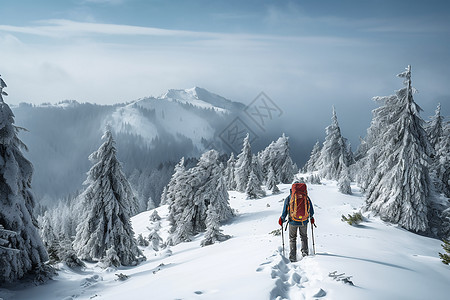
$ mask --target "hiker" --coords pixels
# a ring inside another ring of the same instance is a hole
[[[292,186],[290,195],[285,199],[282,214],[279,220],[280,226],[283,226],[283,222],[285,222],[286,216],[289,215],[289,233],[290,251],[289,258],[291,262],[296,262],[297,246],[297,231],[299,231],[302,246],[301,248],[302,256],[308,256],[308,247],[307,226],[310,218],[312,224],[314,224],[314,217],[313,219],[314,211],[313,206],[311,201],[307,194],[307,188],[305,183],[295,182]]]

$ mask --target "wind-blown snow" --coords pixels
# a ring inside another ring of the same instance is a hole
[[[51,283],[41,286],[17,286],[0,290],[0,297],[5,299],[109,299],[285,299],[447,299],[450,292],[450,268],[440,262],[438,252],[443,252],[440,241],[417,235],[382,221],[377,217],[365,214],[366,220],[358,226],[351,226],[341,221],[341,214],[351,214],[363,204],[364,199],[353,185],[354,195],[339,194],[336,182],[325,181],[325,185],[309,185],[309,194],[314,204],[317,227],[314,231],[316,253],[296,263],[290,263],[282,256],[281,237],[269,233],[280,227],[277,223],[282,207],[282,200],[289,192],[289,185],[280,185],[281,194],[268,196],[257,200],[247,200],[244,193],[230,192],[230,204],[237,212],[236,217],[222,227],[223,233],[233,236],[228,241],[204,247],[199,247],[204,234],[197,235],[192,242],[184,243],[156,252],[149,247],[142,248],[148,260],[135,267],[103,270],[90,263],[85,270],[73,271],[64,266]],[[131,218],[136,235],[148,236],[149,228],[156,226],[148,220],[153,211],[148,211]],[[163,239],[168,237],[167,205],[156,209],[162,218],[160,234]],[[128,275],[129,279],[121,281],[116,280],[119,273]],[[287,255],[289,242],[285,232],[285,246]],[[309,229],[310,249],[312,253],[311,229]],[[342,279],[347,279],[355,285],[346,284]]]

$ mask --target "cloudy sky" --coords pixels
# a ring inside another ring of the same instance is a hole
[[[437,103],[441,102],[444,115],[450,115],[450,2],[445,0],[416,1],[412,0],[297,1],[271,0],[172,0],[23,0],[5,1],[0,6],[0,73],[8,85],[7,103],[54,103],[66,99],[107,104],[129,101],[148,96],[158,96],[170,88],[182,89],[199,86],[230,99],[248,104],[263,90],[283,110],[286,128],[296,126],[295,118],[300,114],[311,128],[298,130],[321,133],[330,122],[332,105],[335,105],[343,133],[354,142],[359,135],[364,135],[371,118],[371,110],[377,106],[370,100],[374,96],[390,95],[402,86],[402,81],[394,76],[402,72],[408,64],[412,65],[413,84],[419,91],[415,98],[424,110],[422,117],[426,119],[433,114]]]

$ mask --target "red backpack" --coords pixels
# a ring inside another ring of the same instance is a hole
[[[310,205],[308,199],[307,192],[307,188],[305,183],[293,183],[291,191],[291,196],[289,206],[289,211],[290,219],[294,221],[301,222],[306,221],[309,216]]]

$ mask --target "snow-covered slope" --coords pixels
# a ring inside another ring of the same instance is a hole
[[[233,235],[230,240],[201,248],[202,235],[197,236],[193,241],[156,252],[149,248],[144,248],[147,261],[135,267],[103,270],[91,264],[87,269],[75,272],[62,265],[58,276],[51,283],[41,286],[18,286],[7,289],[0,289],[0,297],[5,299],[109,299],[314,299],[447,299],[450,292],[450,268],[439,261],[438,252],[442,252],[441,241],[420,236],[383,222],[377,217],[366,215],[366,221],[356,228],[341,221],[341,215],[351,213],[360,207],[364,200],[353,185],[355,193],[351,196],[338,193],[335,182],[326,181],[324,185],[309,185],[309,194],[314,204],[317,227],[314,231],[316,253],[296,263],[290,263],[282,256],[281,237],[269,233],[279,227],[277,223],[282,207],[281,200],[288,195],[289,185],[280,185],[282,193],[257,200],[246,200],[244,194],[230,191],[230,204],[237,212],[236,217],[222,227],[225,234]],[[150,228],[158,225],[149,221],[151,210],[132,218],[135,233],[147,236]],[[168,223],[165,218],[168,212],[167,206],[156,209],[162,218],[160,236],[167,238]],[[128,275],[129,279],[122,281],[117,280],[119,272]],[[290,244],[285,233],[286,253]],[[309,228],[310,248],[312,253],[311,232]]]
[[[232,113],[237,111],[244,105],[229,100],[198,87],[188,89],[180,90],[171,89],[161,96],[156,98],[152,97],[140,99],[130,104],[123,106],[119,106],[111,116],[105,119],[105,125],[110,124],[115,132],[123,132],[136,134],[142,137],[144,141],[149,143],[158,136],[166,134],[176,137],[183,136],[192,140],[194,145],[201,145],[202,139],[209,140],[213,138],[217,129],[214,125],[214,118],[209,118],[194,109],[209,109],[215,112],[220,116],[224,113]]]
[[[157,99],[162,99],[170,101],[175,101],[180,103],[189,104],[202,108],[211,109],[220,112],[231,112],[229,111],[244,109],[244,105],[240,103],[231,101],[223,97],[216,94],[210,92],[205,89],[198,87],[194,87],[192,88],[183,90],[171,89]]]

